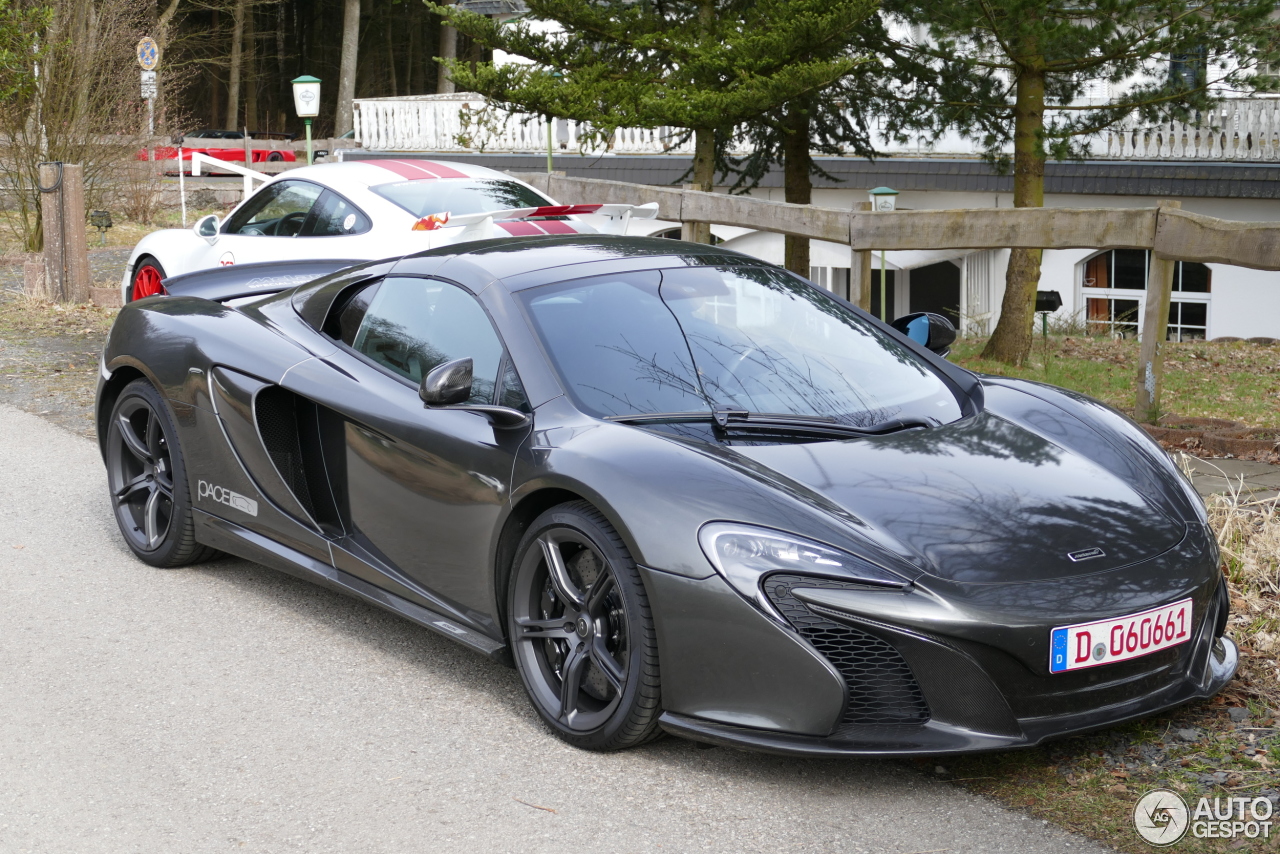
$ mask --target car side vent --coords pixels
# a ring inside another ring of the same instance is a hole
[[[340,508],[336,495],[345,495],[345,468],[343,456],[342,419],[336,412],[278,386],[262,388],[254,397],[254,414],[260,439],[281,479],[310,516],[328,533],[339,534],[344,531],[345,511]]]
[[[917,680],[903,656],[885,640],[853,627],[839,624],[808,609],[792,592],[793,588],[866,589],[859,584],[788,574],[773,574],[764,579],[764,589],[769,599],[800,635],[826,657],[845,680],[848,687],[849,702],[841,722],[842,726],[919,726],[930,720],[930,711]]]
[[[315,518],[315,508],[308,483],[298,428],[296,396],[276,385],[262,390],[255,396],[254,409],[259,433],[266,449],[279,475],[308,514]]]

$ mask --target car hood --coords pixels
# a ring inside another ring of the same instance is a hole
[[[1185,523],[1173,518],[1128,483],[1089,460],[997,415],[986,412],[936,428],[834,442],[721,448],[722,453],[746,458],[776,475],[779,489],[794,481],[825,497],[871,529],[871,535],[891,551],[918,556],[914,563],[933,576],[961,583],[999,583],[1039,581],[1103,572],[1156,555],[1175,546],[1185,534]]]

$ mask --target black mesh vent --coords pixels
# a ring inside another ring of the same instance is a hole
[[[845,726],[915,726],[923,724],[930,719],[929,709],[918,683],[908,664],[894,647],[882,639],[856,628],[837,623],[810,610],[792,594],[792,588],[861,589],[866,587],[854,583],[775,573],[764,580],[764,589],[771,602],[804,638],[826,657],[847,682],[850,702],[840,723]]]
[[[295,399],[292,394],[278,387],[269,387],[258,393],[254,403],[255,417],[263,443],[280,476],[307,513],[314,518],[315,512],[307,482],[306,471],[299,439]]]

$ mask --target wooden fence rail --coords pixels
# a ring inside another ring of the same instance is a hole
[[[659,203],[658,219],[680,222],[695,221],[748,228],[847,244],[854,250],[995,249],[1005,248],[1092,249],[1132,248],[1153,250],[1161,259],[1224,263],[1266,270],[1280,270],[1280,223],[1235,222],[1191,213],[1167,206],[1147,208],[1025,208],[901,211],[882,213],[841,210],[721,194],[541,173],[519,173],[514,176],[535,186],[561,203]]]
[[[846,244],[854,254],[850,274],[850,300],[869,309],[870,287],[868,250],[974,250],[1016,248],[1045,249],[1105,249],[1128,248],[1151,250],[1154,256],[1137,381],[1135,417],[1152,422],[1158,417],[1162,374],[1162,344],[1167,334],[1167,314],[1175,261],[1215,262],[1267,270],[1280,270],[1280,223],[1230,221],[1181,211],[1177,202],[1158,202],[1156,207],[1123,209],[1025,208],[877,212],[832,209],[681,189],[540,173],[515,174],[563,204],[608,203],[638,204],[658,203],[658,219],[684,223],[702,222],[753,229]]]

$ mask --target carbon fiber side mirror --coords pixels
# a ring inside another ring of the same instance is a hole
[[[466,357],[441,364],[429,371],[420,384],[419,397],[428,406],[446,406],[466,403],[471,396],[473,381],[473,359]]]

